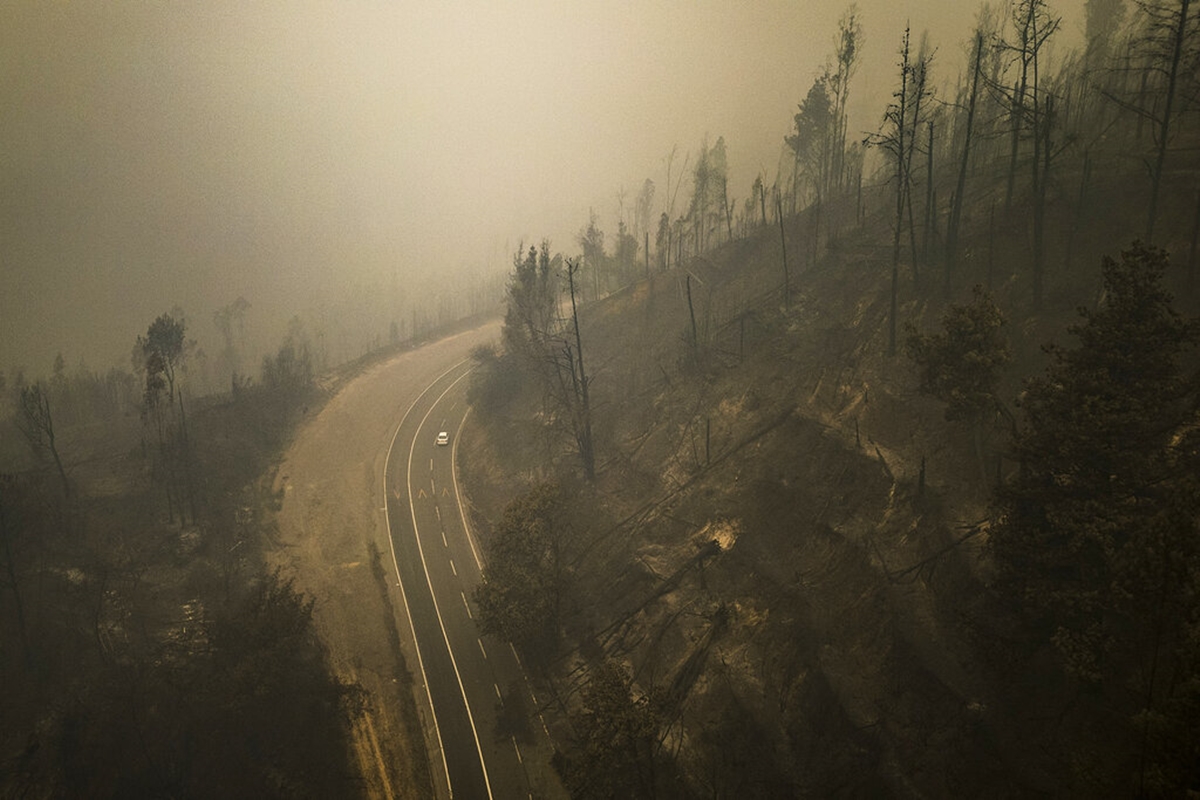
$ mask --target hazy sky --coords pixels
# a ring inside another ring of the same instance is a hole
[[[211,312],[241,295],[273,326],[349,283],[410,276],[423,287],[468,268],[505,270],[517,241],[550,237],[556,248],[574,252],[574,236],[594,207],[606,232],[615,232],[618,190],[625,189],[627,210],[647,176],[665,197],[665,156],[678,144],[681,159],[704,138],[727,140],[733,197],[743,199],[760,168],[772,176],[796,106],[831,49],[837,20],[848,4],[837,0],[706,2],[456,2],[452,0],[356,2],[66,2],[7,0],[0,19],[0,368],[23,364],[34,374],[47,372],[55,351],[98,368],[125,362],[133,340],[157,314],[181,303],[199,337],[212,339]],[[895,55],[905,18],[939,45],[939,82],[957,70],[977,5],[960,2],[860,0],[866,46],[852,92],[851,134],[875,128],[893,78]],[[1078,39],[1083,0],[1053,4],[1064,17],[1064,41]]]

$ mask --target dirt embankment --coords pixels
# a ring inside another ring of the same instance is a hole
[[[826,223],[842,227],[813,267],[794,273],[786,299],[779,287],[778,234],[748,237],[675,271],[635,284],[588,308],[583,320],[600,456],[597,482],[576,495],[589,511],[572,532],[566,555],[570,574],[562,643],[550,678],[559,694],[571,696],[588,664],[605,655],[626,664],[640,690],[664,698],[660,753],[682,777],[683,794],[743,796],[835,795],[958,796],[986,786],[1001,794],[1043,790],[1059,756],[1046,736],[1017,736],[1001,707],[1037,702],[1018,697],[980,622],[988,477],[972,454],[966,432],[944,422],[941,405],[917,393],[915,371],[903,356],[887,357],[889,248],[847,219],[827,212]],[[479,413],[463,442],[468,487],[482,520],[497,517],[506,501],[539,479],[576,472],[567,444],[552,443],[528,409],[537,402]],[[932,329],[945,307],[904,280],[899,294],[901,318]],[[1019,319],[1011,326],[1019,353],[1028,356],[1058,317]],[[986,265],[976,252],[950,301],[964,302]],[[1090,283],[1059,276],[1056,303],[1073,308]],[[997,276],[1019,255],[1010,238],[993,254]],[[805,240],[808,220],[801,218],[789,233],[794,244]],[[1008,287],[1010,302],[1028,287]]]
[[[344,383],[336,395],[300,429],[276,472],[275,490],[283,495],[278,536],[267,560],[315,601],[314,619],[335,671],[345,679],[357,681],[366,691],[366,710],[355,731],[355,749],[368,797],[433,797],[440,782],[427,754],[436,751],[426,740],[422,720],[429,717],[424,687],[412,678],[416,657],[391,559],[383,510],[383,471],[388,445],[405,410],[434,377],[466,357],[472,348],[497,336],[498,325],[488,324],[374,365]]]

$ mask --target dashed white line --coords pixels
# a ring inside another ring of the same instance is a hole
[[[458,574],[453,560],[454,559],[450,559],[450,565],[453,573],[456,578]]]
[[[482,769],[488,800],[493,797],[486,760],[483,755],[479,734],[469,700],[466,695],[461,673],[458,668],[453,649],[450,645],[444,622],[438,608],[436,592],[432,591],[432,582],[430,578],[428,564],[424,554],[416,516],[416,508],[412,501],[411,486],[413,459],[416,443],[414,438],[409,448],[407,463],[407,473],[409,477],[409,509],[419,555],[426,583],[430,590],[436,616],[461,695],[463,699],[476,748]],[[467,376],[467,372],[453,382],[434,402],[434,407],[460,381]],[[418,431],[424,426],[433,409],[431,407],[418,424]],[[453,795],[453,788],[451,784],[448,788]],[[443,748],[443,764],[445,767],[445,756]],[[439,730],[439,745],[442,743]],[[395,563],[394,551],[392,559]],[[449,374],[453,369],[443,374]],[[410,613],[410,627],[412,622]],[[433,482],[431,477],[431,488]],[[415,630],[413,634],[415,640]],[[430,700],[432,708],[432,698]]]
[[[468,617],[473,619],[473,615],[466,597],[464,593],[460,591],[460,595],[467,613]]]
[[[477,642],[482,654],[485,659],[487,658],[487,653],[483,643],[481,639],[477,639]]]
[[[445,532],[444,528],[440,530],[444,547],[448,548],[448,543]]]
[[[518,759],[519,763],[523,763],[523,759],[518,745],[515,739],[515,736],[510,737],[515,751]]]
[[[503,698],[500,690],[497,684],[493,683],[493,687],[498,698],[499,699],[503,700]]]

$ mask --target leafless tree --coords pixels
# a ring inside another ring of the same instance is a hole
[[[915,148],[915,133],[921,121],[920,113],[923,102],[928,96],[928,77],[930,53],[923,53],[914,61],[911,56],[910,28],[906,26],[900,52],[900,83],[885,113],[881,131],[868,137],[864,143],[884,149],[893,165],[892,179],[895,183],[895,213],[893,234],[892,273],[889,324],[888,354],[893,357],[896,352],[898,277],[905,212],[910,214],[910,237],[912,233],[910,196],[912,159]],[[915,250],[912,255],[915,282],[919,278]]]
[[[60,479],[65,501],[69,502],[72,494],[70,485],[57,447],[53,418],[48,395],[41,382],[20,389],[20,414],[18,422],[34,453],[39,457],[49,454],[54,463]]]
[[[971,86],[968,97],[962,154],[960,159],[955,191],[952,197],[945,252],[943,295],[948,298],[950,294],[951,282],[951,275],[957,256],[957,243],[967,176],[969,166],[984,48],[984,35],[982,29],[977,27],[973,43]]]

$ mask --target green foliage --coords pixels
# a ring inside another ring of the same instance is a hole
[[[563,498],[557,484],[546,483],[538,486],[509,503],[487,544],[488,561],[483,573],[483,581],[475,590],[474,598],[479,608],[482,628],[485,632],[498,634],[535,657],[547,657],[557,636],[560,599],[563,586],[563,569],[560,559],[560,542],[563,535]]]
[[[1011,362],[1011,354],[1007,342],[1000,332],[1006,320],[982,287],[976,286],[972,304],[951,307],[942,319],[943,333],[924,335],[909,326],[905,353],[919,366],[920,392],[933,396],[946,403],[945,416],[947,420],[978,421],[998,407],[996,393],[1001,370]]]
[[[185,343],[186,324],[181,315],[177,318],[171,314],[162,314],[149,326],[146,337],[138,337],[138,346],[142,352],[148,394],[152,386],[159,386],[164,379],[169,399],[174,399],[175,384],[177,373],[182,367],[186,356]]]
[[[793,133],[785,137],[785,143],[791,150],[797,165],[804,168],[819,195],[823,194],[827,188],[833,153],[835,130],[835,112],[829,90],[830,75],[826,71],[815,79],[793,120]]]
[[[614,662],[606,660],[591,672],[591,679],[582,692],[583,711],[573,718],[578,748],[566,764],[566,783],[573,798],[645,798],[655,796],[654,751],[659,722],[653,703],[649,697],[634,698],[631,693],[631,683],[623,668]]]
[[[281,448],[294,417],[292,403],[312,402],[313,396],[282,396],[257,385],[233,402],[199,406],[192,419],[197,434],[191,466],[203,478],[204,498],[195,526],[184,533],[163,525],[151,486],[137,464],[126,465],[125,446],[114,437],[101,465],[75,464],[80,476],[68,519],[81,524],[63,525],[54,477],[40,470],[0,479],[0,637],[0,677],[6,688],[5,724],[0,732],[0,797],[352,797],[358,791],[348,757],[347,719],[357,712],[361,690],[341,684],[331,673],[311,620],[312,602],[275,575],[258,574],[256,545],[271,523],[258,479]],[[92,475],[110,471],[103,495],[88,491]],[[162,415],[172,411],[161,390]]]
[[[517,357],[539,363],[544,360],[549,339],[558,326],[558,275],[561,258],[557,255],[551,258],[548,242],[543,242],[540,251],[532,246],[524,256],[519,252],[514,258],[514,269],[507,289],[507,308],[501,337],[507,352]]]
[[[485,344],[473,349],[471,356],[474,367],[470,374],[468,392],[468,401],[473,408],[484,414],[495,414],[505,408],[518,393],[520,388],[519,376],[506,355],[501,355],[492,344]]]
[[[998,494],[998,519],[989,536],[1001,593],[1026,615],[1034,642],[1051,642],[1071,674],[1102,689],[1113,706],[1129,708],[1128,718],[1142,729],[1141,736],[1129,735],[1141,750],[1142,776],[1157,774],[1177,789],[1196,753],[1177,759],[1169,748],[1154,752],[1152,731],[1167,732],[1186,722],[1171,715],[1195,706],[1194,689],[1200,669],[1200,552],[1196,386],[1181,375],[1180,358],[1197,337],[1197,325],[1179,318],[1160,282],[1168,259],[1163,251],[1135,244],[1118,263],[1106,257],[1103,268],[1106,296],[1097,311],[1080,310],[1084,323],[1069,329],[1080,341],[1075,350],[1047,349],[1054,358],[1044,377],[1029,380],[1021,405],[1026,423],[1013,444],[1022,469]],[[1192,742],[1198,741],[1194,715],[1188,724]]]

